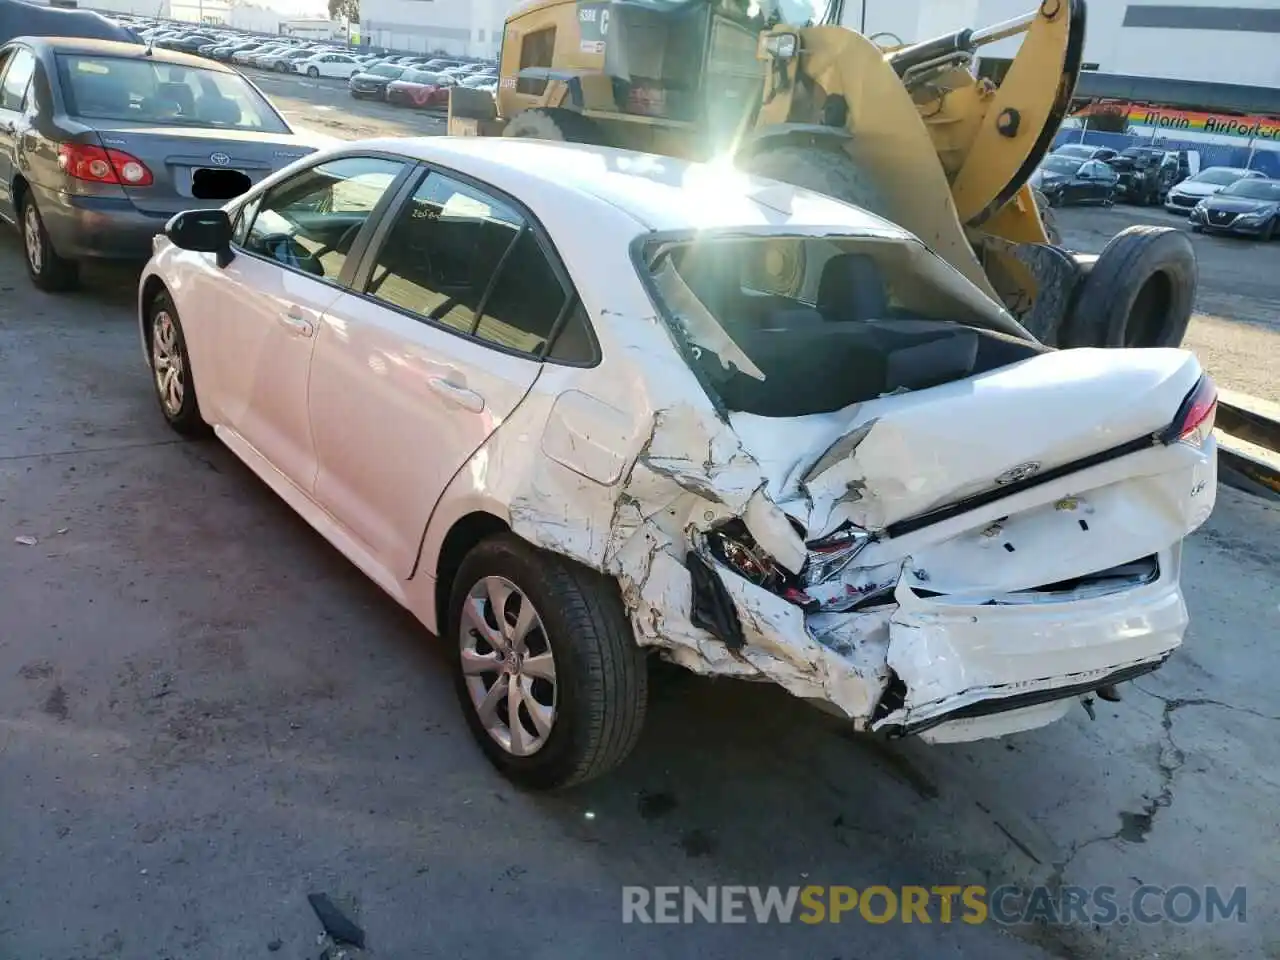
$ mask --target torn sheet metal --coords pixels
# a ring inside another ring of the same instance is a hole
[[[1019,494],[1013,514],[966,517],[893,541],[878,537],[887,523],[986,488],[1011,461],[1039,458],[1045,466],[1101,448],[1171,416],[1196,369],[1173,351],[1126,364],[1076,350],[1070,365],[1051,353],[965,382],[866,402],[835,413],[777,421],[734,412],[722,420],[686,367],[664,367],[664,380],[618,384],[601,400],[580,394],[549,404],[541,451],[510,502],[511,528],[523,537],[615,577],[639,642],[695,673],[774,682],[798,697],[830,704],[859,727],[895,728],[943,716],[972,703],[1071,683],[1146,658],[1160,658],[1178,645],[1187,619],[1177,584],[1177,544],[1207,513],[1191,491],[1206,488],[1203,451],[1155,450],[1138,473],[1119,463],[1069,495],[1054,488]],[[1158,579],[1145,584],[1115,580],[1089,593],[1004,597],[1160,553]],[[1037,725],[1060,714],[1056,704],[933,729],[931,739],[963,739]],[[625,323],[627,353],[661,356],[650,340],[662,330],[648,318]],[[743,539],[730,558],[706,548],[718,534]],[[1070,424],[1070,430],[1046,431],[1046,417]],[[882,708],[891,687],[903,696]],[[1145,393],[1141,413],[1125,412]]]

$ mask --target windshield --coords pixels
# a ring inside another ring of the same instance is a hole
[[[689,364],[727,410],[784,418],[831,411],[888,393],[919,389],[967,376],[1006,346],[1025,352],[1027,343],[991,329],[1015,329],[1007,314],[917,241],[849,236],[735,236],[649,244],[649,272],[657,302]],[[989,337],[993,342],[984,349],[979,342]]]
[[[447,81],[438,74],[420,70],[409,70],[403,75],[402,79],[414,83],[426,85],[441,85]]]
[[[402,67],[387,64],[383,64],[369,68],[367,72],[373,75],[395,79],[400,77],[405,71]]]
[[[1234,183],[1245,175],[1246,171],[1230,168],[1210,168],[1194,176],[1190,179],[1195,182],[1207,183],[1213,185],[1225,185]]]
[[[1231,196],[1269,201],[1280,202],[1280,180],[1245,179],[1237,181],[1224,189],[1219,195],[1224,196]]]
[[[1081,162],[1079,159],[1065,156],[1049,156],[1042,162],[1042,168],[1049,172],[1065,174],[1073,174],[1081,167]]]
[[[282,133],[292,132],[270,104],[239,74],[142,59],[81,55],[58,55],[57,62],[68,113],[79,118],[145,122]]]

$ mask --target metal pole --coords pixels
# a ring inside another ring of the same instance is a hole
[[[861,7],[860,28],[859,32],[864,36],[866,35],[866,30],[867,10],[868,0],[862,0]]]

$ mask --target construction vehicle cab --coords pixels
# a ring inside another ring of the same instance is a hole
[[[1121,232],[1098,259],[1078,258],[1052,244],[1029,180],[1066,114],[1081,66],[1085,27],[1085,0],[1043,0],[1036,10],[1008,22],[886,50],[846,27],[821,24],[828,4],[815,0],[530,0],[515,9],[506,23],[497,96],[456,87],[451,91],[449,129],[452,135],[510,136],[594,143],[695,160],[724,159],[741,169],[827,194],[872,211],[910,230],[988,295],[1004,303],[1032,333],[1054,346],[1166,346],[1179,344],[1189,320],[1195,285],[1194,256],[1187,238],[1177,231],[1140,227]],[[1022,45],[999,86],[975,75],[975,53],[985,44],[1020,34]]]

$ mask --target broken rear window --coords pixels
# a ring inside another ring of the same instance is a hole
[[[1044,349],[1032,340],[1000,332],[1018,330],[1004,311],[918,242],[866,237],[737,236],[651,243],[645,257],[659,307],[691,365],[725,409],[783,418],[828,412],[887,394],[926,388],[1014,362]]]

